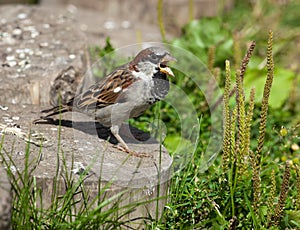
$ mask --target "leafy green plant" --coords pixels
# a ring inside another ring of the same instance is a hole
[[[299,226],[294,216],[297,216],[297,205],[290,202],[300,194],[295,189],[292,198],[290,192],[292,184],[296,177],[291,165],[291,160],[278,165],[272,162],[267,151],[279,151],[272,148],[266,140],[266,135],[271,130],[267,129],[269,120],[267,116],[269,107],[268,105],[274,73],[272,46],[273,40],[272,33],[270,33],[267,54],[267,79],[264,85],[263,102],[256,108],[255,98],[256,90],[252,89],[248,101],[246,97],[244,83],[248,76],[248,67],[250,59],[254,52],[255,42],[251,44],[236,74],[236,80],[235,87],[232,87],[232,72],[230,66],[230,62],[226,60],[223,118],[224,116],[224,133],[222,163],[217,159],[215,167],[211,166],[205,175],[199,173],[199,160],[196,156],[188,166],[172,179],[170,200],[165,213],[167,227],[176,229],[195,228],[234,229],[239,228],[276,229],[280,226]],[[232,88],[235,93],[235,103],[231,99]],[[260,122],[257,121],[257,109],[260,109]],[[279,176],[282,171],[282,182]]]
[[[280,14],[276,11],[264,18],[262,14],[265,9],[268,9],[268,4],[265,4],[265,1],[256,1],[260,3],[254,6],[248,3],[239,3],[236,10],[220,17],[212,18],[204,18],[192,21],[185,26],[182,30],[182,36],[171,41],[172,45],[180,47],[190,51],[203,61],[212,72],[209,62],[209,49],[215,46],[214,66],[222,66],[226,59],[234,61],[233,64],[237,70],[237,65],[240,58],[241,41],[247,42],[250,39],[258,40],[262,44],[262,40],[260,31],[261,25],[254,27],[248,24],[255,24],[254,20],[258,17],[263,18],[258,20],[263,20],[262,25],[269,23],[266,18],[271,18],[280,16],[277,22],[281,20],[289,24],[294,24],[289,20],[285,19],[288,14]],[[285,66],[280,66],[278,63],[274,73],[276,77],[270,98],[269,105],[275,108],[280,108],[289,97],[293,87],[294,80],[298,77],[294,71],[290,70]],[[266,74],[264,67],[267,59],[261,60],[263,51],[259,50],[253,56],[248,66],[247,78],[245,80],[244,84],[246,88],[246,95],[249,96],[251,87],[255,87],[257,96],[256,102],[260,101],[262,97],[264,78],[260,77]],[[294,38],[300,35],[290,27],[284,27],[287,32],[288,37],[277,39],[277,42],[273,45],[277,59],[281,58],[282,54],[287,48],[288,42],[294,42]],[[256,8],[261,14],[251,17],[248,16],[250,7]],[[296,8],[299,7],[295,2],[294,4]],[[247,19],[242,18],[247,14]],[[239,20],[235,19],[239,14]],[[291,7],[287,6],[284,10]],[[290,61],[294,62],[292,57]]]
[[[208,63],[208,51],[211,46],[217,47],[216,52],[214,63],[218,66],[222,65],[226,58],[231,58],[232,56],[233,38],[230,30],[228,30],[220,18],[202,18],[204,19],[192,21],[185,26],[182,30],[182,35],[178,38],[171,41],[172,45],[184,48],[190,51],[195,55],[199,57],[204,63]]]

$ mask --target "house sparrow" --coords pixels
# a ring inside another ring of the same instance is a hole
[[[103,79],[90,87],[85,91],[73,98],[65,104],[41,111],[48,114],[37,120],[46,120],[50,117],[57,114],[74,111],[84,113],[90,116],[103,125],[110,128],[111,132],[116,138],[120,144],[118,148],[126,152],[134,155],[119,134],[119,130],[123,122],[130,118],[139,116],[154,103],[162,99],[168,94],[169,88],[169,81],[167,76],[174,76],[173,72],[167,65],[169,61],[176,61],[176,59],[170,55],[168,51],[163,48],[157,47],[150,47],[139,52],[134,59],[130,62],[117,68]]]

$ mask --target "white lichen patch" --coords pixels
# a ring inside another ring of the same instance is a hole
[[[33,130],[30,131],[30,133],[22,131],[22,130],[19,125],[10,122],[6,124],[4,124],[0,123],[0,135],[14,135],[23,140],[26,142],[32,143],[33,144],[39,146],[42,144],[45,146],[48,142],[48,141],[42,133],[39,133]]]

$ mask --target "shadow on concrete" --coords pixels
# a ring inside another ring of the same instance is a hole
[[[65,127],[72,128],[90,135],[97,135],[101,139],[105,140],[113,144],[117,144],[118,142],[116,138],[112,134],[109,127],[106,127],[101,124],[97,122],[89,121],[76,121],[66,120],[62,119],[62,120],[50,118],[46,118],[48,119],[36,121],[35,124],[48,124]],[[120,129],[120,134],[126,143],[135,143],[146,142],[149,144],[153,144],[158,142],[155,139],[151,137],[149,133],[146,133],[132,126],[124,123]]]

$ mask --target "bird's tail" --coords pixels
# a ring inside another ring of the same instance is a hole
[[[42,110],[41,113],[44,113],[45,115],[33,121],[33,123],[36,123],[41,121],[51,119],[49,118],[55,115],[64,113],[70,111],[70,106],[66,105],[58,105],[60,106],[56,106],[49,109]]]

